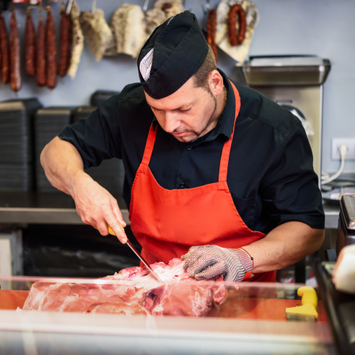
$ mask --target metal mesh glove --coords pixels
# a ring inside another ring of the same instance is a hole
[[[189,276],[197,279],[198,280],[209,280],[217,277],[223,274],[225,282],[237,282],[242,281],[247,273],[252,271],[253,267],[253,263],[251,258],[245,251],[241,250],[224,248],[213,245],[207,245],[203,246],[195,246],[190,248],[187,254],[183,255],[181,258],[184,262],[183,267]]]

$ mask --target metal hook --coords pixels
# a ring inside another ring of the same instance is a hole
[[[96,0],[92,0],[92,9],[91,11],[93,14],[96,8]]]
[[[210,8],[210,0],[205,0],[205,4],[203,5],[201,5],[203,12],[205,15],[209,12]]]
[[[145,0],[145,1],[142,8],[144,13],[145,12],[146,12],[148,8],[150,0]]]
[[[74,0],[68,0],[67,6],[66,9],[66,14],[68,15],[70,14],[73,3]]]

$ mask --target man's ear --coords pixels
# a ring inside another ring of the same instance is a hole
[[[220,73],[216,70],[213,70],[209,75],[209,83],[211,92],[216,96],[220,94],[223,90],[224,83],[223,82],[223,78]]]

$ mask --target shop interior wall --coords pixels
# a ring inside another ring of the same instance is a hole
[[[331,138],[355,138],[354,98],[355,90],[355,74],[353,57],[355,57],[355,22],[353,18],[355,11],[355,0],[253,0],[260,14],[260,20],[255,32],[249,55],[281,55],[310,54],[329,59],[333,66],[324,87],[322,167],[323,171],[332,172],[338,170],[339,162],[331,160]],[[106,57],[100,62],[96,62],[90,50],[85,46],[75,80],[68,77],[59,79],[57,86],[54,90],[36,87],[35,81],[23,74],[23,86],[16,96],[8,86],[0,86],[0,101],[17,98],[37,97],[45,107],[54,106],[74,106],[89,105],[91,94],[99,89],[119,91],[127,84],[138,80],[135,58],[124,55]],[[236,62],[219,50],[219,67],[233,79],[237,79]],[[96,0],[97,7],[104,10],[106,20],[109,22],[114,11],[124,2],[117,0]],[[194,12],[202,24],[204,20],[203,6],[206,0],[185,0],[185,8]],[[15,6],[23,51],[26,5],[18,4]],[[51,3],[58,36],[60,1]],[[90,11],[92,4],[91,0],[76,0],[81,10]],[[347,161],[344,170],[348,172],[355,172],[355,161]],[[38,10],[31,10],[36,26],[38,22]],[[4,16],[8,28],[10,19],[10,11],[5,11]],[[143,6],[145,0],[130,0],[129,2]],[[216,8],[218,0],[210,0],[210,8]]]

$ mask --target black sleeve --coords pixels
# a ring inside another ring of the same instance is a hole
[[[313,160],[311,148],[308,139],[301,123],[293,127],[288,136],[284,137],[274,161],[265,175],[262,182],[261,194],[264,207],[264,218],[276,221],[278,225],[290,221],[301,221],[314,228],[324,229],[324,214],[321,193],[319,187],[318,177],[313,169]]]
[[[117,107],[119,99],[119,95],[115,95],[102,104],[85,119],[82,119],[64,129],[58,136],[61,139],[71,143],[75,146],[82,158],[85,169],[94,166],[98,166],[105,159],[109,159],[114,157],[121,158],[119,120]]]

